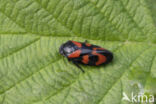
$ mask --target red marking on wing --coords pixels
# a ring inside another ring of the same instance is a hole
[[[84,44],[87,46],[91,46],[92,45],[88,43]]]
[[[80,48],[82,47],[82,44],[78,42],[74,41],[72,41],[74,44]]]
[[[93,48],[93,50],[99,50],[97,49],[102,50],[106,50],[103,48]]]
[[[68,58],[75,58],[80,56],[81,52],[81,50],[77,50],[75,51],[68,56]]]
[[[82,61],[84,64],[88,64],[89,60],[89,56],[87,55],[85,55],[81,58],[83,58]]]
[[[98,53],[95,52],[97,51],[93,51],[92,53],[93,55],[97,55],[98,57],[98,62],[97,60],[96,65],[99,65],[106,62],[107,59],[106,56],[102,55]]]

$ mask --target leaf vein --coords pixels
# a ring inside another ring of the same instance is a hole
[[[49,66],[55,62],[58,62],[56,61],[60,60],[60,57],[59,59],[51,61],[47,64],[44,66],[43,66],[37,71],[33,73],[32,73],[26,77],[22,80],[21,80],[14,84],[13,85],[2,92],[0,94],[1,95],[7,92],[16,86],[25,81],[34,75],[45,69],[45,68]]]
[[[63,24],[60,20],[56,19],[59,18],[55,16],[48,10],[43,6],[40,4],[41,3],[35,0],[33,1],[35,2],[44,10],[50,14],[48,15],[52,15],[55,20],[59,23],[66,29],[70,32],[72,33],[70,34],[76,34],[77,36],[77,33],[72,30],[67,26]]]
[[[40,40],[40,38],[36,38],[38,39],[35,39],[32,41],[24,45],[24,46],[17,49],[8,54],[3,56],[4,57],[0,57],[0,61],[1,60],[9,56],[11,56],[11,55],[16,53],[22,50],[31,45]]]
[[[16,33],[12,32],[14,33],[2,33],[2,34],[0,32],[1,37],[3,35],[4,36],[5,36],[9,35],[7,36],[11,35],[11,36],[15,35],[22,36],[34,36],[45,37],[58,38],[70,38],[68,37],[75,38],[82,38],[86,40],[86,38],[81,36],[76,36],[62,35],[57,36],[48,34],[43,34],[45,35],[37,34],[39,35],[35,34],[28,35],[28,33],[18,33],[14,32]],[[134,41],[130,40],[132,41],[127,40],[123,41],[119,40],[101,40],[93,38],[88,38],[88,40],[104,41],[105,42],[118,42],[123,43],[127,42],[132,43],[136,43],[140,44],[138,43],[142,44],[140,43],[149,44],[156,45],[155,42],[150,42],[138,41]],[[12,34],[14,35],[12,35],[11,34]],[[23,35],[20,35],[21,34]]]
[[[47,100],[61,92],[67,88],[71,86],[79,80],[80,76],[80,74],[74,81],[60,89],[55,93],[51,95],[44,99]],[[87,74],[87,72],[84,74],[83,75]],[[114,51],[120,50],[118,49]],[[122,45],[122,47],[123,47],[123,46]],[[121,47],[120,46],[120,48],[121,48]]]
[[[14,23],[25,31],[27,30],[22,26],[22,25],[18,23],[6,14],[4,11],[0,10],[1,13]]]
[[[103,99],[109,92],[117,82],[121,80],[121,79],[124,74],[125,73],[129,70],[124,70],[120,76],[118,77],[120,78],[116,78],[118,79],[114,81],[114,82],[104,95],[96,102],[96,104],[100,104]],[[150,49],[152,47],[148,47],[148,48],[144,50],[146,51],[142,51],[132,62],[128,65],[127,69],[131,67],[136,60],[144,53]]]

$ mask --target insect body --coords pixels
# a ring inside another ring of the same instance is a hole
[[[59,50],[60,54],[64,55],[69,61],[71,61],[84,72],[82,68],[79,65],[79,63],[82,64],[94,66],[98,66],[104,64],[106,64],[112,61],[113,57],[113,54],[109,51],[105,49],[95,45],[90,44],[86,42],[79,42],[68,40],[70,41],[68,41],[62,45],[61,46]]]

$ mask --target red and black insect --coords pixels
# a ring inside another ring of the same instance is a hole
[[[79,68],[84,72],[84,71],[79,65],[79,63],[82,64],[94,66],[98,66],[104,64],[106,64],[112,61],[113,57],[113,54],[109,51],[105,49],[95,45],[90,44],[86,42],[79,42],[68,40],[70,41],[68,41],[62,45],[61,46],[59,50],[60,54],[64,55],[69,61],[71,61]]]

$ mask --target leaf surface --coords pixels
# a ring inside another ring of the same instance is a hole
[[[121,100],[124,91],[130,98],[132,92],[137,94],[141,92],[152,94],[156,94],[155,86],[156,78],[156,31],[155,24],[152,13],[153,9],[149,9],[149,3],[143,0],[0,0],[0,104],[127,104],[131,102]],[[75,66],[60,55],[58,50],[61,44],[68,40],[83,41],[88,40],[90,44],[95,44],[108,49],[113,52],[114,56],[113,62],[105,66],[95,67],[82,65],[81,67],[86,71],[83,73]]]

